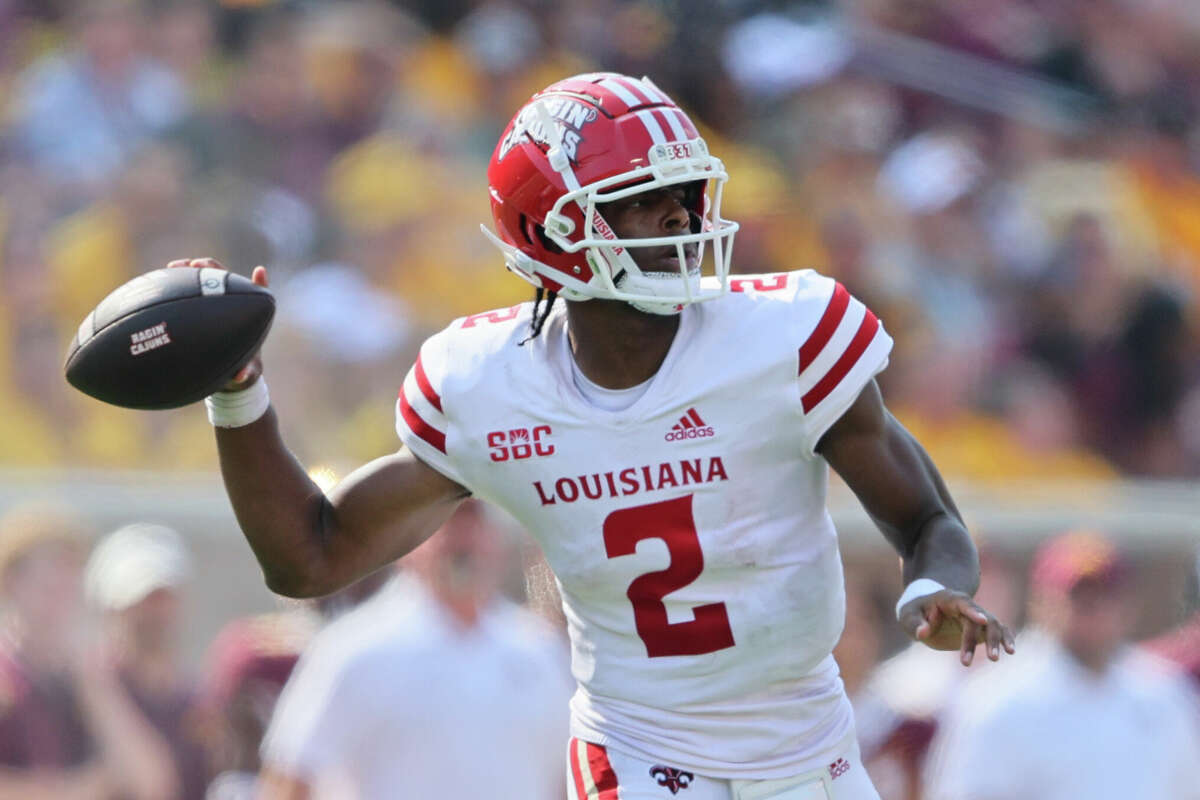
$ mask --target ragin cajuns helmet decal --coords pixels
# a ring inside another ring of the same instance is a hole
[[[717,297],[726,292],[733,236],[739,226],[720,217],[722,189],[728,177],[721,161],[711,155],[693,123],[679,107],[649,81],[611,73],[592,73],[565,79],[538,93],[515,115],[497,145],[487,172],[496,230],[483,233],[504,252],[507,267],[531,283],[572,300],[617,299],[651,313],[675,313],[686,304]],[[685,201],[693,223],[685,233],[637,239],[620,238],[602,216],[603,204],[647,191],[680,185],[695,187]],[[676,247],[678,269],[648,273],[638,267],[629,247]],[[700,286],[700,269],[710,243],[716,286]]]
[[[561,139],[563,151],[572,164],[577,164],[578,148],[583,139],[583,128],[598,117],[596,108],[574,99],[563,97],[555,97],[545,101],[546,110],[551,118],[562,127]],[[549,146],[550,139],[543,120],[533,107],[526,106],[518,115],[508,132],[502,139],[497,150],[496,159],[501,162],[516,143],[526,136],[536,143]]]

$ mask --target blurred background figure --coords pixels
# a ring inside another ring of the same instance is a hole
[[[259,750],[279,697],[302,652],[320,627],[320,618],[309,606],[289,604],[279,610],[235,619],[225,624],[218,633],[207,654],[201,693],[202,725],[211,777],[205,800],[250,800],[256,796],[261,762]]]
[[[265,769],[260,797],[264,800],[353,799],[370,800],[400,797],[489,798],[520,800],[561,800],[566,794],[563,757],[567,734],[567,705],[572,689],[564,643],[542,619],[498,596],[516,555],[506,536],[478,501],[466,502],[436,535],[402,561],[400,573],[379,594],[323,631],[308,649],[283,694],[262,749]]]
[[[84,575],[85,595],[93,608],[100,612],[105,651],[110,655],[120,683],[144,718],[149,722],[170,748],[180,800],[202,800],[207,781],[207,765],[199,734],[195,686],[183,668],[180,646],[185,634],[181,612],[182,595],[191,576],[191,558],[179,534],[166,526],[138,523],[123,527],[102,538],[89,558]]]
[[[930,764],[929,797],[938,800],[1001,800],[1036,797],[1043,799],[1152,797],[1163,800],[1200,799],[1200,699],[1177,668],[1128,646],[1128,636],[1139,609],[1129,564],[1109,540],[1093,532],[1070,532],[1042,545],[1033,562],[1030,617],[1043,642],[1032,648],[1021,646],[1033,636],[1018,640],[1023,658],[971,682],[960,694],[939,733]]]
[[[1200,545],[1195,551],[1191,581],[1191,600],[1192,614],[1183,624],[1146,643],[1146,648],[1151,652],[1176,663],[1190,675],[1196,690],[1200,693]]]
[[[103,186],[103,181],[119,170],[133,151],[180,120],[189,108],[188,94],[176,75],[149,57],[147,31],[141,5],[133,0],[91,0],[74,5],[68,23],[71,41],[61,52],[35,64],[21,78],[16,101],[16,143],[20,153],[50,180],[77,192],[80,198],[95,196]]]
[[[939,653],[919,643],[909,643],[890,657],[887,637],[891,602],[877,583],[848,569],[846,628],[834,654],[854,708],[860,747],[868,770],[881,795],[889,800],[920,800],[924,795],[924,772],[930,745],[948,707],[953,703],[969,678],[1001,669],[1000,664],[979,658],[965,669],[958,661],[939,657]],[[1019,597],[1020,578],[1009,557],[985,541],[980,543],[981,581],[976,597],[982,605],[1015,622],[1020,618]],[[1021,637],[1019,651],[1023,659],[1032,643]]]
[[[57,798],[158,800],[181,795],[168,744],[142,714],[122,686],[116,666],[102,647],[89,646],[82,594],[82,569],[89,539],[76,520],[49,508],[26,507],[12,512],[0,521],[0,592],[4,614],[3,638],[0,642],[0,783],[0,796],[33,800]]]

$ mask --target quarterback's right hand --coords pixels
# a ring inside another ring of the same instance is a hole
[[[256,353],[247,365],[240,370],[229,383],[222,387],[222,391],[241,391],[253,384],[262,374],[261,351]],[[167,264],[167,268],[189,267],[198,269],[203,268],[214,268],[228,271],[227,268],[214,258],[207,257],[203,258],[181,259],[171,261]],[[269,285],[267,269],[262,265],[254,267],[251,277],[252,282],[265,288]]]

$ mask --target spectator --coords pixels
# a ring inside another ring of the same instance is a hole
[[[0,796],[28,800],[104,800],[119,797],[135,800],[157,800],[173,796],[177,787],[167,746],[129,700],[107,658],[86,652],[82,644],[81,568],[87,540],[76,522],[52,510],[31,507],[11,512],[0,523],[0,597],[5,611],[4,634],[0,650]]]
[[[510,559],[501,534],[478,503],[468,503],[458,510],[443,530],[401,563],[408,568],[376,597],[323,632],[311,646],[283,695],[263,748],[266,769],[262,797],[266,800],[307,800],[311,798],[477,797],[557,800],[563,796],[562,760],[567,734],[567,700],[571,687],[564,648],[541,620],[496,596]]]
[[[870,618],[862,600],[878,588],[863,580],[856,590],[847,590],[847,627],[836,654],[855,712],[859,741],[865,764],[882,797],[892,800],[919,800],[922,796],[922,774],[929,747],[941,717],[970,674],[990,674],[1005,667],[984,659],[975,660],[966,672],[956,663],[948,664],[927,647],[911,644],[881,663],[861,653],[857,669],[848,672],[839,651],[844,651],[848,636],[862,639],[864,630],[871,636],[879,637],[878,617]],[[981,581],[975,598],[1012,620],[1018,618],[1018,582],[1008,559],[986,543],[980,546]],[[1022,640],[1021,659],[1031,650],[1029,640]],[[878,643],[866,649],[878,656]]]
[[[159,525],[132,524],[107,535],[94,550],[85,569],[85,590],[91,604],[105,615],[107,645],[114,656],[117,674],[129,697],[170,748],[176,776],[179,800],[202,800],[207,782],[205,755],[195,731],[195,687],[182,673],[178,648],[182,625],[180,597],[190,573],[190,557],[177,532]]]
[[[207,790],[206,800],[250,800],[255,797],[260,767],[259,748],[279,695],[292,672],[301,652],[318,628],[319,619],[310,607],[294,604],[280,611],[235,619],[221,629],[209,651],[202,694],[203,722],[211,772],[214,776]]]
[[[1200,692],[1200,606],[1182,625],[1146,643],[1146,647],[1149,651],[1178,664],[1191,676],[1195,688]],[[1200,605],[1200,548],[1196,549],[1191,580],[1193,604]]]
[[[189,103],[184,89],[176,76],[144,55],[142,44],[144,22],[133,0],[97,0],[75,4],[74,39],[70,48],[33,66],[23,78],[16,101],[18,149],[55,182],[85,189],[84,195],[93,195],[124,163],[127,156],[153,136],[166,130],[185,115]]]
[[[966,686],[939,731],[930,765],[931,800],[1001,800],[1036,797],[1040,800],[1065,800],[1143,797],[1158,800],[1200,799],[1200,733],[1195,696],[1178,671],[1126,647],[1126,640],[1138,611],[1128,564],[1110,541],[1094,533],[1074,532],[1052,539],[1037,552],[1032,570],[1031,620],[1048,637],[1043,647],[1022,648],[1023,658]]]
[[[259,748],[281,692],[302,652],[322,623],[332,620],[371,597],[389,576],[382,571],[312,603],[287,600],[280,611],[233,620],[220,631],[211,649],[201,707],[201,722],[209,750],[211,769],[215,776],[208,788],[205,800],[248,800],[257,796],[258,777],[261,767]]]

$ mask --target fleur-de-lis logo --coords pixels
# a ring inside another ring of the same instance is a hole
[[[650,769],[650,775],[655,778],[658,784],[669,789],[673,795],[678,793],[682,789],[686,789],[694,779],[694,775],[686,771],[660,765],[656,765]]]

